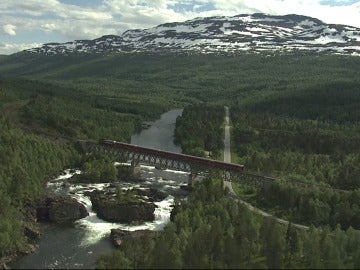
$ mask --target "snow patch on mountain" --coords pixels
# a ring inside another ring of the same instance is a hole
[[[61,44],[57,43],[45,44],[41,47],[24,50],[28,53],[43,54],[49,55],[83,53],[102,54],[125,52],[186,53],[240,53],[246,51],[256,52],[267,51],[304,51],[325,52],[337,54],[343,54],[360,55],[360,28],[342,25],[326,24],[317,19],[293,14],[281,16],[275,16],[258,13],[250,15],[245,14],[230,17],[220,16],[197,18],[183,22],[166,23],[153,28],[128,30],[119,36],[115,35],[104,36],[94,40],[77,40]]]

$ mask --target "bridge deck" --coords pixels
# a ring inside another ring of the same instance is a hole
[[[80,140],[78,141],[86,152],[101,151],[105,151],[105,153],[117,153],[120,157],[145,163],[161,167],[194,173],[215,171],[223,173],[223,177],[229,181],[236,181],[240,183],[257,187],[269,188],[277,178],[265,176],[260,174],[244,171],[244,166],[236,164],[223,162],[209,159],[161,150],[134,145],[110,140],[100,140],[100,142],[88,140]],[[346,192],[348,191],[335,189],[334,188],[312,183],[308,183],[301,181],[290,181],[289,183],[302,187],[315,187],[321,190],[330,190],[342,192]]]
[[[136,164],[143,163],[170,169],[190,172],[190,176],[200,173],[211,174],[216,173],[217,175],[221,174],[224,180],[229,181],[235,181],[258,188],[266,188],[270,187],[275,179],[274,178],[258,175],[253,173],[245,172],[243,165],[223,162],[199,157],[150,148],[115,141],[109,140],[100,140],[100,142],[90,141],[82,141],[84,149],[88,152],[92,152],[97,151],[105,153],[112,154],[125,159],[130,160]]]
[[[179,160],[187,162],[194,164],[198,164],[199,166],[206,167],[211,167],[223,170],[227,170],[241,172],[243,171],[244,167],[243,165],[234,164],[198,157],[177,153],[161,150],[150,148],[119,142],[108,140],[100,140],[100,144],[110,147],[117,148],[123,150],[128,150],[132,152],[152,155],[156,155],[156,156],[175,160]]]

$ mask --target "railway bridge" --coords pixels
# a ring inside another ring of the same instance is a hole
[[[196,176],[200,174],[207,175],[214,175],[214,174],[222,176],[225,181],[237,181],[243,184],[258,188],[263,188],[267,189],[273,182],[275,178],[261,176],[256,174],[244,172],[244,166],[236,164],[223,162],[194,156],[177,153],[139,146],[110,140],[100,140],[99,142],[91,141],[78,141],[86,152],[87,153],[91,153],[98,152],[114,156],[120,160],[131,162],[132,173],[136,176],[140,176],[140,164],[151,165],[161,169],[168,169],[189,172],[189,176],[188,185],[191,187]]]

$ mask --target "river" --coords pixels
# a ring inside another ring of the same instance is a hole
[[[98,218],[91,208],[91,203],[89,198],[83,194],[87,191],[104,188],[109,184],[72,184],[65,187],[63,184],[66,179],[72,176],[70,170],[66,170],[63,174],[49,182],[47,186],[47,192],[50,194],[69,194],[85,205],[89,211],[89,216],[75,222],[71,225],[67,225],[45,224],[41,225],[42,229],[42,233],[38,249],[32,254],[23,257],[11,265],[13,269],[95,269],[96,260],[99,256],[113,251],[114,249],[109,238],[111,228],[121,228],[127,230],[149,229],[154,230],[162,230],[169,221],[171,206],[175,196],[185,196],[185,193],[179,188],[181,184],[186,183],[188,175],[183,172],[177,172],[169,170],[162,171],[158,170],[151,166],[141,166],[141,176],[145,181],[138,183],[123,183],[123,188],[142,187],[155,187],[167,192],[170,195],[163,201],[156,203],[158,206],[155,211],[155,221],[135,226],[131,226],[127,224],[113,223],[107,222]],[[143,130],[138,134],[134,134],[131,139],[131,143],[142,146],[149,147],[176,152],[181,152],[181,149],[173,144],[173,136],[176,118],[183,113],[181,109],[169,111],[161,115],[161,118],[156,121],[149,123],[149,128]],[[79,170],[74,173],[81,173]]]

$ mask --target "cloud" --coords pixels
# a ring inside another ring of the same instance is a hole
[[[268,14],[278,15],[293,14],[305,15],[317,18],[327,23],[347,24],[360,27],[360,1],[348,0],[216,0],[110,0],[94,1],[88,0],[91,5],[81,6],[82,1],[72,0],[73,4],[68,0],[64,3],[59,0],[0,0],[0,25],[3,25],[3,33],[9,35],[16,35],[18,40],[23,43],[27,43],[25,36],[29,36],[29,33],[42,33],[39,40],[31,39],[36,42],[61,42],[76,39],[92,39],[109,34],[120,34],[129,29],[141,28],[140,29],[153,27],[159,24],[170,22],[179,22],[198,17],[216,16],[220,15],[227,16],[260,12]],[[20,33],[26,33],[22,41]],[[54,40],[44,40],[50,37]]]
[[[337,5],[334,5],[334,0],[325,1],[321,0],[245,0],[211,0],[202,2],[211,2],[219,13],[225,15],[234,15],[242,13],[251,13],[260,12],[268,14],[277,15],[295,14],[308,16],[320,19],[326,23],[342,24],[346,24],[360,27],[360,1],[343,1],[337,1]],[[343,5],[338,5],[341,2]]]
[[[358,2],[358,0],[323,0],[319,2],[322,4],[333,6],[337,6],[350,5],[354,3]]]
[[[16,26],[11,24],[7,24],[3,26],[3,31],[6,35],[15,36],[16,34]]]
[[[66,37],[72,37],[76,34],[78,38],[95,38],[98,33],[105,32],[109,34],[111,29],[113,34],[119,34],[126,30],[134,28],[149,28],[162,23],[187,20],[198,17],[221,15],[233,15],[259,12],[277,15],[281,15],[294,13],[318,18],[328,23],[350,24],[360,27],[360,0],[356,3],[352,0],[342,0],[342,6],[334,6],[329,3],[334,3],[340,0],[220,0],[154,0],[150,1],[140,0],[104,0],[98,6],[84,7],[63,3],[58,0],[1,0],[0,7],[0,12],[5,15],[7,23],[16,24],[20,30],[22,24],[26,32],[36,29],[41,29],[48,32],[60,33]],[[179,6],[183,8],[174,8]]]
[[[105,0],[104,3],[106,8],[113,14],[121,17],[121,22],[125,24],[129,24],[136,25],[135,29],[136,28],[140,27],[142,28],[151,27],[162,23],[174,21],[179,21],[186,20],[188,17],[184,14],[175,11],[169,7],[169,5],[180,1],[153,0],[151,1],[131,0],[133,1],[119,0]]]
[[[2,3],[0,3],[0,12],[7,14],[11,14],[17,16],[25,15],[37,17],[48,16],[59,17],[64,19],[87,20],[105,20],[113,18],[110,13],[101,10],[101,7],[95,8],[89,8],[81,7],[76,5],[66,4],[62,3],[57,0],[25,0],[27,1],[19,0],[2,0]]]
[[[16,44],[4,43],[0,42],[0,55],[6,54],[4,55],[10,54],[21,51],[27,49],[38,47],[39,47],[43,44],[36,43],[24,44]]]

